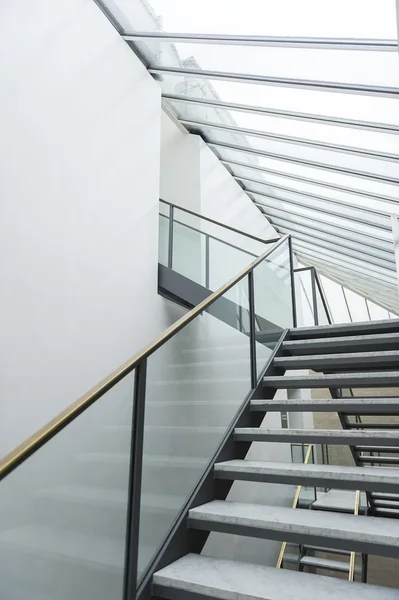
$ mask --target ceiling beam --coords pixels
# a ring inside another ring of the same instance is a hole
[[[343,50],[392,52],[397,50],[396,40],[390,39],[335,38],[313,37],[304,37],[244,35],[175,32],[153,31],[130,32],[126,30],[122,36],[125,40],[133,41],[154,40],[177,43],[193,43],[227,45],[261,46],[270,47],[297,48]]]
[[[353,155],[364,158],[394,162],[399,161],[399,155],[395,154],[381,152],[348,146],[341,146],[337,144],[333,144],[301,138],[249,129],[235,125],[231,125],[206,121],[180,118],[180,122],[185,126],[192,129],[211,129],[249,136],[290,144],[345,154]]]
[[[375,182],[385,183],[395,185],[399,185],[399,179],[394,177],[376,173],[372,173],[369,171],[361,171],[338,166],[334,166],[330,164],[302,159],[297,157],[283,155],[244,146],[222,142],[215,142],[207,139],[208,146],[216,149],[217,152],[220,147],[227,150],[235,151],[280,161],[299,165],[327,171],[374,181]],[[225,159],[222,155],[220,158]]]
[[[399,88],[387,86],[379,86],[367,84],[356,84],[348,83],[288,78],[242,73],[207,70],[181,67],[159,66],[152,65],[148,70],[150,74],[157,75],[179,75],[187,77],[200,78],[233,82],[275,86],[280,87],[287,87],[293,89],[301,89],[324,92],[346,93],[370,96],[390,98],[399,98]]]
[[[195,98],[186,96],[169,94],[162,94],[165,100],[194,106],[205,107],[249,113],[269,117],[289,119],[319,124],[323,125],[345,127],[381,133],[394,134],[399,133],[399,125],[364,121],[317,114],[268,108],[238,103],[226,102],[219,100],[204,98]]]

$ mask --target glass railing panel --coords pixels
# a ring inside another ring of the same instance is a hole
[[[205,287],[205,237],[200,231],[174,220],[173,225],[173,240],[172,263],[171,268],[176,272]]]
[[[331,324],[332,320],[330,315],[328,313],[328,307],[324,292],[316,278],[316,298],[318,319],[319,325],[326,325]]]
[[[259,369],[264,367],[274,348],[276,343],[280,338],[282,330],[291,327],[293,323],[293,316],[290,259],[289,244],[287,239],[259,264],[253,271],[256,339],[258,343],[257,350],[258,376]],[[260,344],[264,348],[259,348]]]
[[[192,321],[148,358],[141,503],[141,519],[139,549],[139,570],[141,575],[160,547],[214,454],[236,413],[251,389],[250,362],[250,340],[246,332],[249,307],[247,299],[248,277],[245,277],[200,315]]]
[[[15,600],[28,597],[43,600],[67,600],[73,598],[84,598],[88,600],[122,600],[125,552],[126,525],[134,379],[134,373],[126,376],[94,404],[62,430],[1,481],[0,512],[0,595],[3,600]]]
[[[213,291],[218,289],[257,258],[258,255],[253,254],[236,247],[229,243],[215,238],[207,236],[207,244],[209,244],[209,275],[207,287]],[[262,253],[266,248],[264,247]]]
[[[294,272],[295,289],[297,314],[298,327],[306,327],[315,325],[315,315],[313,298],[312,289],[311,270],[305,269],[307,270],[298,270]]]
[[[158,242],[159,246],[158,253],[158,259],[159,263],[167,267],[168,266],[169,248],[169,217],[162,214],[160,214],[159,219],[159,238]]]

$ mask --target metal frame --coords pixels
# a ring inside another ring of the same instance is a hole
[[[277,230],[283,234],[291,234],[295,240],[296,239],[309,242],[310,240],[313,246],[324,248],[336,251],[337,250],[337,246],[332,239],[321,236],[310,235],[300,231],[294,227],[287,227],[279,225],[274,222],[273,225]],[[373,258],[382,259],[394,265],[394,259],[390,253],[386,252],[386,256],[384,256],[385,250],[380,253],[369,251],[368,247],[364,244],[360,244],[355,248],[356,244],[350,245],[351,241],[342,244],[340,236],[336,236],[340,238],[339,245],[339,253],[351,255],[341,250],[342,248],[359,253],[363,256],[365,255]],[[284,230],[288,228],[288,232]]]
[[[216,142],[209,139],[207,142],[208,146],[215,149],[222,148],[226,150],[234,151],[266,158],[313,168],[341,174],[379,182],[388,184],[399,185],[399,179],[376,173],[372,173],[365,171],[360,171],[327,164],[274,153],[254,148],[221,142]],[[220,159],[225,159],[221,155]]]
[[[220,222],[216,220],[198,213],[176,204],[160,199],[159,202],[173,208],[191,215],[200,219],[221,227],[225,229],[233,232],[237,234],[261,243],[264,244],[268,244],[277,242],[280,238],[265,239],[242,231],[231,226]],[[191,226],[187,225],[187,227],[195,228]]]
[[[331,144],[302,138],[276,134],[268,132],[263,132],[259,130],[218,123],[181,118],[180,121],[184,126],[196,129],[213,129],[230,132],[241,135],[254,137],[290,144],[304,146],[334,152],[353,155],[365,158],[388,161],[399,161],[399,155],[369,150],[347,146],[342,146],[335,144]]]
[[[297,319],[296,300],[295,281],[294,270],[294,266],[293,261],[294,257],[292,245],[292,240],[291,235],[288,239],[290,259],[290,268],[291,290],[291,295],[293,314],[293,327],[296,328],[297,326]]]
[[[376,223],[369,220],[351,215],[344,214],[338,210],[336,211],[319,206],[314,206],[307,204],[305,204],[295,199],[282,197],[280,196],[276,197],[265,193],[245,189],[246,192],[252,196],[260,196],[263,198],[267,198],[268,202],[291,204],[295,206],[319,213],[325,214],[331,216],[337,217],[346,221],[363,224],[372,228],[379,229],[386,231],[391,231],[392,229],[390,225],[388,225],[389,221],[388,217],[386,215],[387,225]],[[363,209],[356,209],[350,206],[350,210],[357,210],[360,212],[364,213]],[[278,206],[276,208],[283,211],[287,210]],[[267,204],[263,204],[266,208],[270,208]],[[291,214],[301,214],[296,211]],[[329,203],[335,205],[334,200]]]
[[[374,244],[377,242],[381,242],[389,245],[389,240],[369,232],[367,233],[360,232],[353,228],[347,227],[338,223],[332,223],[325,220],[316,219],[309,216],[290,212],[279,208],[269,208],[269,213],[263,212],[271,221],[275,218],[286,222],[304,226],[310,222],[316,224],[314,228],[325,233],[329,232],[319,227],[320,226],[325,225],[329,228],[334,228],[340,231],[347,231],[363,238],[373,240],[369,243]],[[262,208],[266,206],[259,203],[254,203]],[[271,211],[279,214],[273,214]]]
[[[387,86],[379,86],[360,84],[356,84],[300,79],[273,77],[260,75],[219,71],[196,69],[180,67],[175,67],[157,66],[153,65],[148,69],[149,73],[157,75],[178,75],[189,77],[228,81],[233,82],[276,86],[325,92],[346,93],[391,98],[397,98],[399,95],[399,88]]]
[[[235,175],[231,169],[234,166],[255,170],[255,171],[269,174],[270,175],[321,187],[349,194],[355,195],[380,201],[385,201],[389,203],[398,203],[398,200],[393,197],[377,194],[362,190],[335,184],[331,182],[323,181],[272,169],[256,164],[247,163],[229,159],[221,158],[220,162],[228,168],[233,176]]]
[[[322,195],[284,186],[265,180],[256,180],[244,177],[233,175],[235,180],[251,184],[252,185],[261,185],[281,191],[303,196],[307,198],[311,198],[344,207],[350,210],[358,210],[363,212],[361,213],[372,214],[384,217],[390,217],[392,211],[390,212],[373,208],[363,207],[357,204],[351,205],[344,201],[336,198],[328,197]],[[394,206],[397,210],[399,207],[399,200],[394,200],[388,199],[384,201]],[[248,193],[251,191],[246,189],[244,190]],[[306,207],[311,205],[302,205]]]
[[[399,133],[399,126],[392,124],[388,124],[335,117],[324,115],[319,115],[312,113],[305,113],[293,111],[288,111],[238,103],[226,102],[204,98],[197,98],[179,95],[169,94],[163,94],[163,99],[174,102],[226,110],[251,113],[260,115],[308,122],[331,126],[337,126],[390,134],[395,134]]]
[[[350,234],[360,235],[359,231],[354,229],[328,222],[315,220],[310,217],[304,219],[305,223],[286,214],[276,216],[263,212],[272,224],[278,224],[291,229],[295,232],[295,227],[300,228],[303,233],[307,234],[309,239],[312,237],[313,231],[317,231],[323,235],[333,239],[336,238],[345,239],[361,246],[367,246],[367,242],[363,242]],[[370,241],[370,247],[386,252],[390,255],[394,252],[388,240],[371,234],[362,233],[360,237]],[[310,221],[312,224],[310,227],[306,223]],[[263,209],[263,206],[257,203],[257,205]],[[327,229],[323,228],[322,225],[326,225]],[[325,237],[320,239],[327,239]]]
[[[184,43],[200,43],[205,44],[259,46],[291,48],[304,48],[319,49],[392,52],[397,52],[397,41],[392,39],[380,39],[304,37],[293,37],[246,35],[219,34],[199,33],[152,31],[124,31],[122,35],[123,39],[131,41],[156,40],[163,42]]]

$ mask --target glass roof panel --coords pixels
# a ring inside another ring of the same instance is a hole
[[[130,25],[133,30],[142,31],[153,31],[161,29],[170,32],[178,32],[228,34],[240,34],[244,33],[254,35],[336,37],[381,38],[396,38],[395,13],[395,0],[385,0],[381,2],[374,0],[333,0],[300,0],[280,0],[276,2],[266,2],[262,0],[248,0],[234,3],[230,0],[203,0],[194,4],[184,0],[106,0],[105,3],[112,12],[118,11]],[[145,11],[152,16],[151,22],[145,22]],[[358,17],[365,14],[365,18]]]
[[[128,43],[136,49],[161,88],[164,100],[188,131],[199,134],[279,232],[291,232],[298,255],[348,286],[392,310],[398,310],[398,297],[390,220],[390,214],[399,212],[399,55],[397,45],[396,0],[356,0],[282,0],[278,2],[217,0],[204,0],[194,5],[186,0],[96,0],[97,4],[105,3]]]

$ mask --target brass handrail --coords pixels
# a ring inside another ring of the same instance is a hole
[[[356,554],[355,552],[351,552],[350,557],[350,562],[349,575],[348,579],[350,582],[354,582],[355,570],[355,562]],[[359,512],[360,502],[360,492],[361,491],[357,490],[355,499],[354,516],[358,516]]]
[[[277,563],[275,568],[281,568],[285,551],[286,549],[287,542],[283,542],[280,551]],[[299,501],[299,497],[302,489],[302,485],[298,485],[293,501],[292,508],[295,509]],[[314,444],[310,444],[308,448],[303,464],[308,464],[312,450]]]
[[[105,393],[128,374],[143,360],[152,354],[160,347],[235,285],[257,266],[261,263],[278,247],[291,237],[285,234],[275,245],[270,247],[261,255],[220,288],[211,294],[185,315],[163,332],[159,337],[137,353],[76,401],[23,442],[0,461],[0,480],[32,454],[57,433],[93,404]]]

